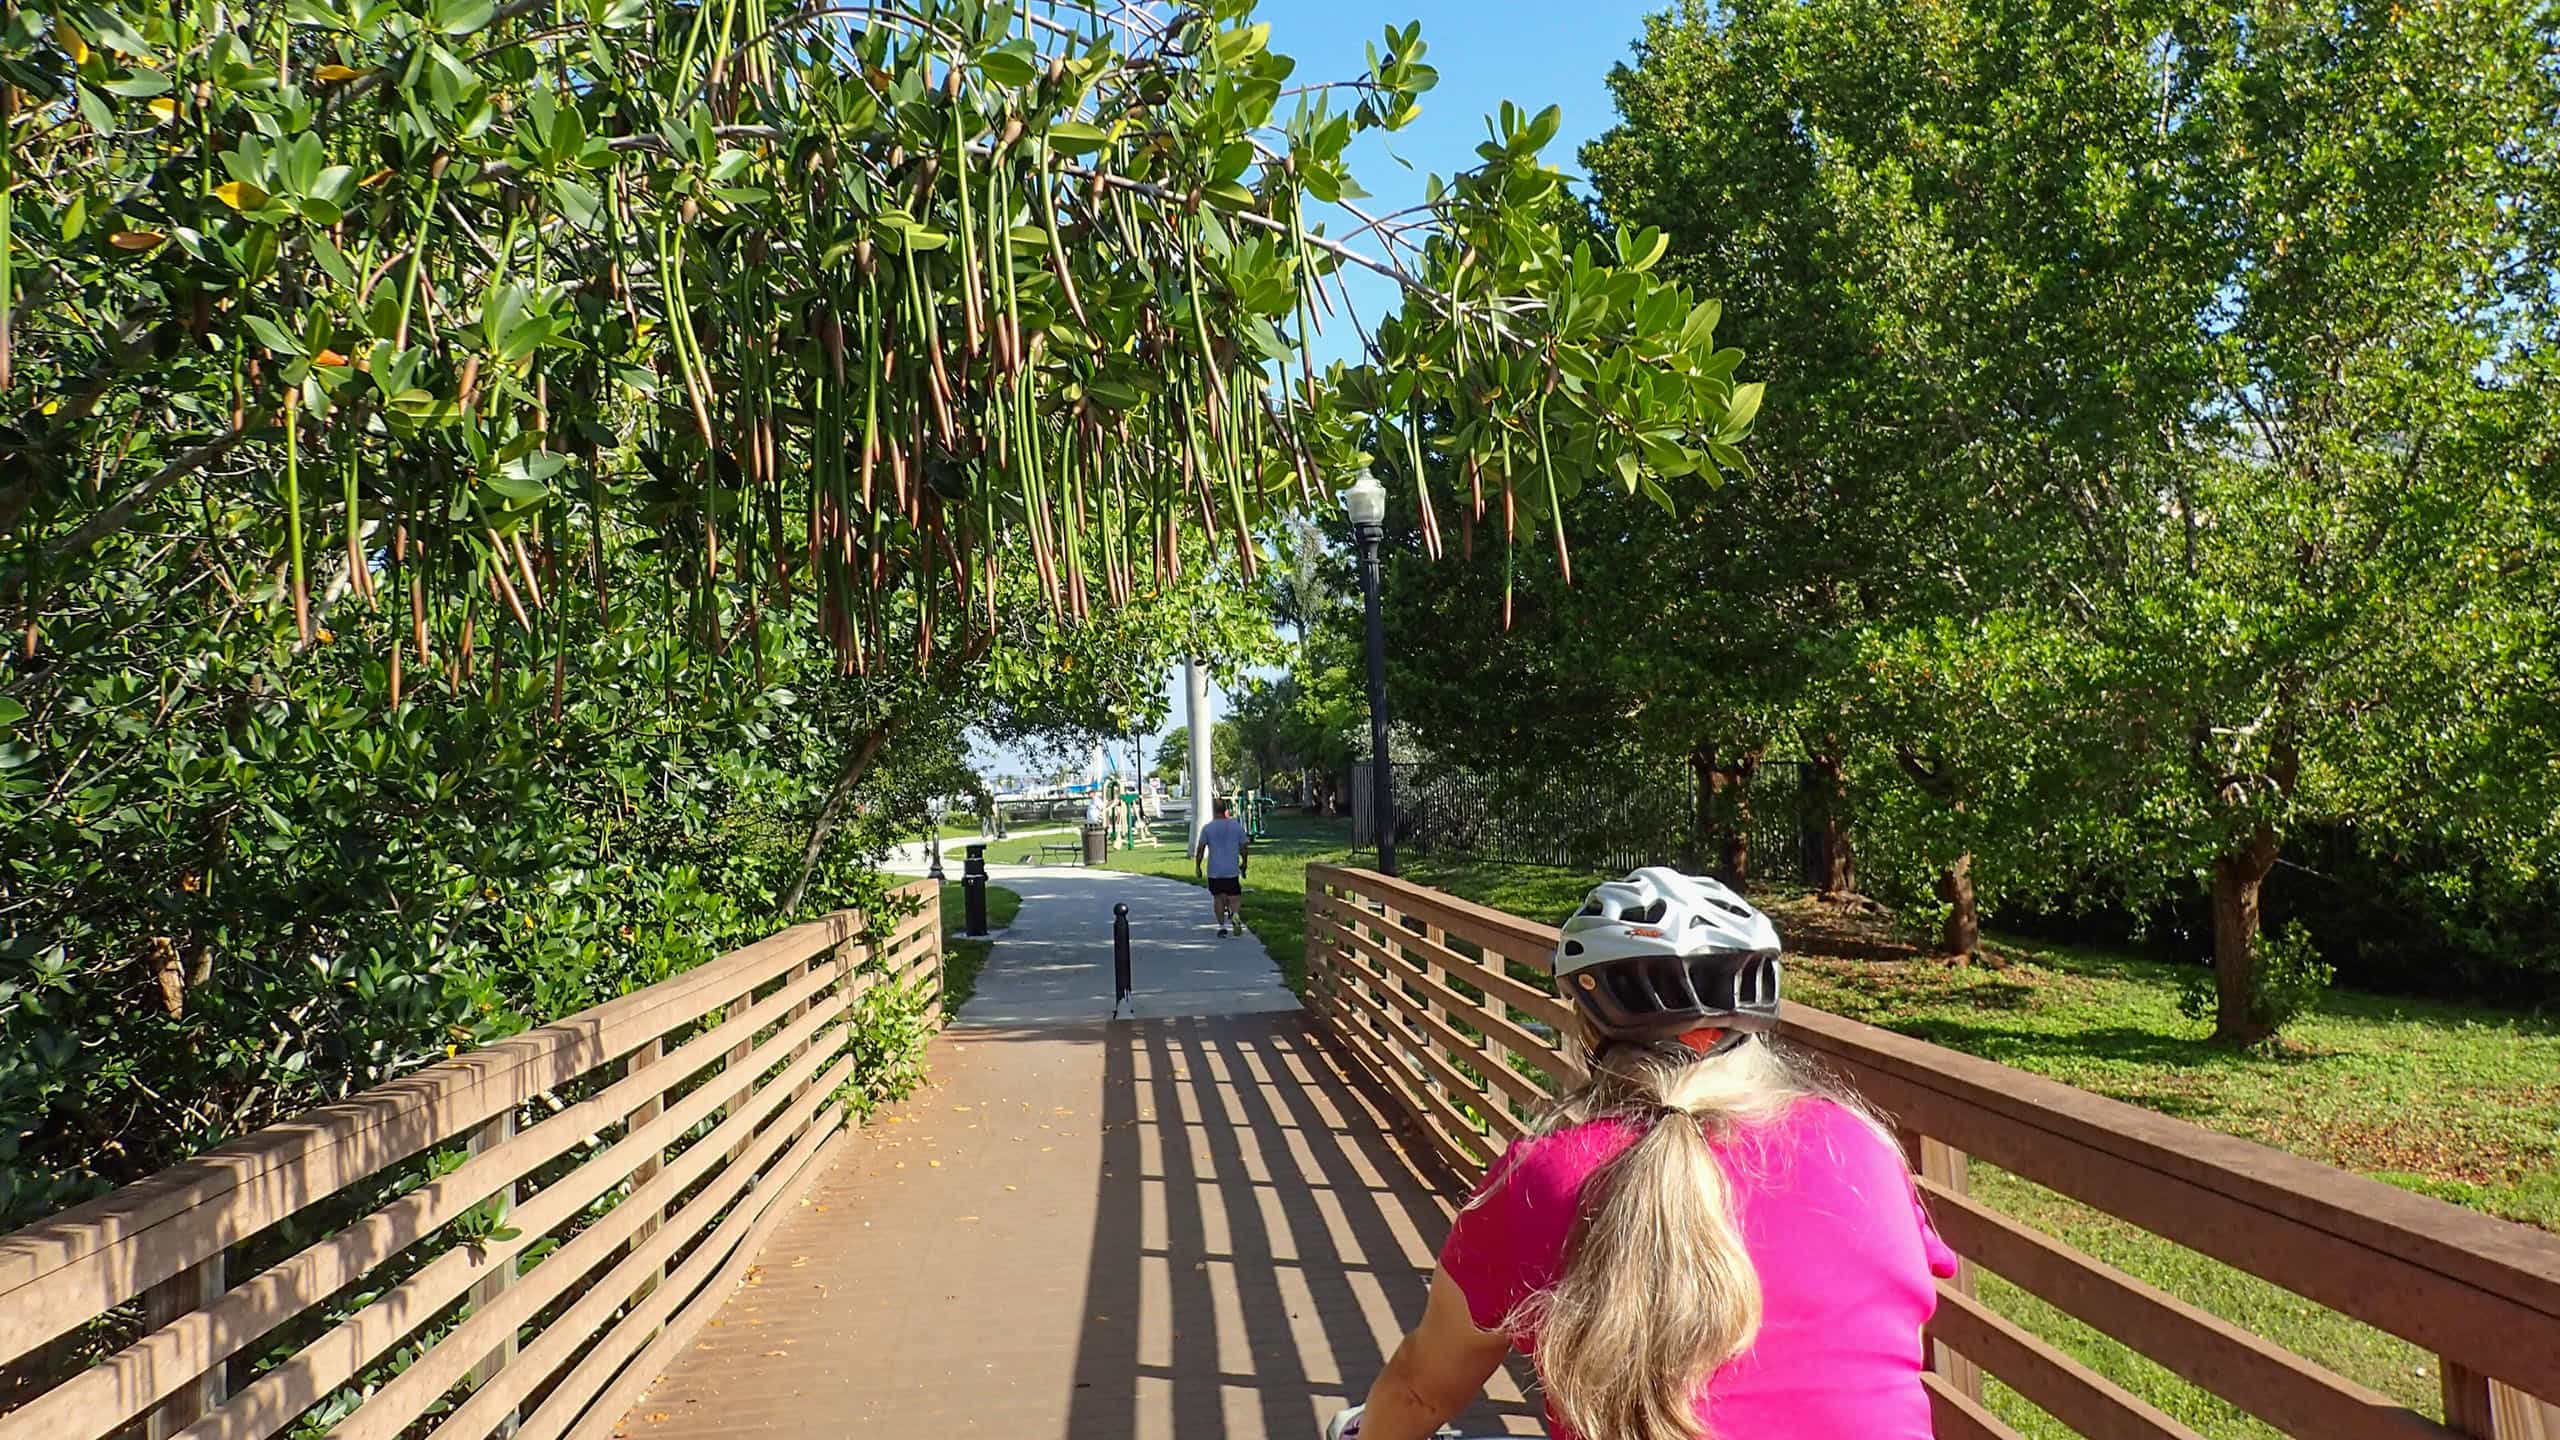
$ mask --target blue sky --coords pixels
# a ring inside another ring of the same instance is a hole
[[[1296,84],[1357,77],[1367,70],[1366,46],[1379,41],[1386,26],[1420,21],[1427,49],[1424,60],[1439,70],[1439,84],[1422,99],[1423,115],[1400,132],[1363,137],[1353,148],[1354,174],[1375,196],[1357,204],[1373,216],[1421,203],[1425,174],[1449,175],[1478,163],[1473,148],[1487,137],[1485,121],[1507,98],[1533,114],[1551,103],[1562,107],[1562,129],[1545,153],[1548,161],[1574,176],[1578,148],[1616,118],[1604,81],[1611,66],[1629,56],[1646,12],[1664,10],[1670,1],[1596,0],[1565,4],[1433,3],[1385,8],[1327,0],[1266,0],[1256,15],[1272,26],[1271,47],[1297,60]],[[1392,283],[1356,268],[1349,273],[1355,303],[1368,315],[1393,304]],[[1357,224],[1346,216],[1336,235]]]
[[[1646,13],[1666,9],[1670,0],[1582,0],[1568,4],[1466,3],[1444,0],[1382,8],[1340,0],[1264,0],[1255,17],[1271,25],[1270,47],[1298,61],[1294,84],[1357,77],[1367,69],[1366,49],[1388,25],[1421,21],[1427,61],[1439,71],[1439,84],[1423,98],[1421,116],[1397,134],[1364,137],[1353,149],[1354,174],[1374,195],[1358,205],[1375,216],[1421,202],[1425,174],[1448,175],[1476,164],[1474,147],[1486,137],[1484,118],[1508,98],[1533,113],[1551,103],[1562,107],[1562,130],[1546,152],[1549,162],[1575,175],[1577,150],[1616,119],[1604,80],[1612,64],[1628,58]],[[1394,304],[1391,282],[1355,268],[1348,273],[1354,302],[1366,317],[1384,313]],[[1026,758],[984,747],[976,762],[991,773],[1033,768]],[[1182,675],[1178,666],[1164,678],[1171,724],[1182,721]],[[1348,333],[1346,323],[1328,322],[1326,343]],[[1224,697],[1213,689],[1213,705],[1223,714]],[[1351,222],[1328,227],[1339,235]]]

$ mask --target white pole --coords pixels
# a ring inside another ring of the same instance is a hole
[[[1189,822],[1190,848],[1197,850],[1200,832],[1209,819],[1209,808],[1214,790],[1211,741],[1214,717],[1209,707],[1207,677],[1197,659],[1186,659],[1185,670],[1189,756],[1190,818]]]

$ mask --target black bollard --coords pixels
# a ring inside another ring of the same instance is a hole
[[[1125,902],[1114,905],[1114,950],[1116,983],[1115,1016],[1121,1004],[1128,1002],[1132,989],[1132,969],[1129,909]]]
[[[974,843],[967,846],[963,870],[965,933],[971,936],[983,936],[989,933],[986,895],[988,880],[985,858],[986,844]]]

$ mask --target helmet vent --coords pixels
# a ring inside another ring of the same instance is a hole
[[[1576,957],[1584,953],[1584,946],[1578,941],[1569,941],[1564,944],[1564,953],[1569,957]]]

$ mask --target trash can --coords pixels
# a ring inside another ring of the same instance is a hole
[[[984,843],[973,843],[967,847],[963,871],[965,919],[965,933],[971,936],[982,936],[989,933],[986,892],[988,883]]]
[[[1107,851],[1107,829],[1103,824],[1089,822],[1083,825],[1082,834],[1084,863],[1088,866],[1099,867],[1105,863]]]

